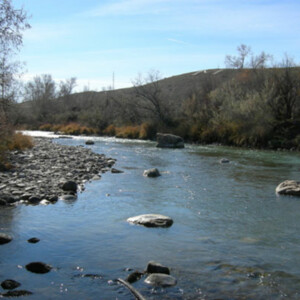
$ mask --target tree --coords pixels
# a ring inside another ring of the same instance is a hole
[[[245,66],[245,61],[248,55],[251,54],[251,47],[244,44],[241,44],[241,45],[237,47],[238,55],[239,56],[226,55],[225,59],[225,63],[226,67],[231,68],[243,69]]]
[[[76,78],[74,77],[70,77],[72,78],[67,79],[64,81],[60,81],[59,88],[58,97],[63,97],[71,95],[76,85]]]
[[[133,82],[136,97],[137,97],[136,105],[143,111],[149,115],[149,113],[161,123],[168,126],[172,122],[171,120],[169,108],[166,102],[166,98],[163,94],[160,84],[161,75],[160,75],[159,71],[152,70],[144,77],[139,74],[137,78]]]
[[[47,115],[51,113],[52,104],[52,100],[56,98],[56,84],[51,75],[49,74],[42,74],[44,75],[34,77],[34,79],[26,84],[24,90],[24,100],[31,102],[32,109],[35,113],[35,115],[38,121],[45,121]]]
[[[2,0],[0,4],[0,111],[2,118],[6,119],[6,114],[9,102],[13,99],[14,93],[12,88],[15,78],[15,76],[19,70],[20,64],[14,60],[14,55],[19,51],[23,41],[22,32],[31,27],[27,21],[28,18],[26,12],[22,9],[17,9],[13,7],[11,0]]]

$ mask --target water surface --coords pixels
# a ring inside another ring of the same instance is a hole
[[[24,206],[0,210],[0,230],[13,235],[14,241],[0,247],[0,281],[10,278],[20,281],[23,289],[27,289],[35,293],[27,299],[133,299],[132,295],[123,287],[112,281],[117,278],[127,278],[129,269],[145,270],[148,261],[155,260],[171,268],[171,274],[179,280],[177,286],[168,289],[152,288],[141,280],[133,285],[148,299],[300,299],[300,262],[299,258],[300,244],[300,198],[277,196],[274,189],[284,179],[299,179],[300,157],[298,153],[248,150],[216,146],[188,146],[184,149],[157,149],[154,142],[131,141],[108,138],[95,138],[95,145],[85,146],[86,138],[80,137],[72,139],[54,139],[57,143],[89,147],[95,151],[117,159],[115,167],[125,172],[121,174],[104,173],[101,180],[87,183],[85,192],[81,193],[75,202],[60,202],[47,206]],[[126,222],[126,218],[145,213],[158,213],[168,215],[174,219],[173,227],[157,229],[131,225]],[[23,266],[32,261],[43,261],[55,267],[49,274],[40,275],[29,273]],[[146,178],[142,176],[144,169],[157,167],[163,175],[158,178]],[[41,239],[38,244],[27,244],[27,239],[34,236]],[[219,160],[224,157],[230,160],[230,164],[220,164]],[[98,275],[85,277],[86,273]]]

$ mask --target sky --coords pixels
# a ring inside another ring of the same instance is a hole
[[[24,32],[23,39],[24,45],[20,53],[20,60],[26,63],[23,80],[30,80],[35,76],[43,74],[51,74],[56,81],[77,77],[77,91],[81,91],[85,88],[98,91],[113,85],[117,88],[130,87],[139,74],[145,76],[152,70],[160,71],[162,78],[205,69],[224,68],[225,55],[237,55],[236,47],[242,44],[250,45],[253,53],[258,54],[262,51],[273,55],[275,61],[281,60],[286,52],[298,65],[300,61],[300,0],[295,0],[95,0],[12,0],[15,9],[22,7],[27,11],[32,28]]]

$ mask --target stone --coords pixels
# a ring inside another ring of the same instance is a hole
[[[140,280],[140,279],[144,274],[144,273],[139,271],[135,271],[131,273],[131,275],[130,273],[126,279],[127,282],[132,283],[136,282],[136,281]]]
[[[41,198],[36,196],[31,196],[27,201],[29,202],[27,203],[34,204],[38,204],[41,200]]]
[[[151,168],[153,169],[144,170],[143,175],[143,176],[148,177],[152,177],[152,178],[156,177],[161,176],[161,175],[158,169],[156,168]]]
[[[173,220],[170,217],[158,214],[144,214],[142,215],[141,215],[133,217],[127,219],[127,222],[135,224],[142,225],[146,227],[169,227],[173,224]]]
[[[300,196],[300,183],[299,181],[291,180],[286,180],[278,185],[276,188],[276,193],[279,194],[285,195]]]
[[[32,292],[25,290],[16,290],[14,291],[10,291],[6,293],[2,294],[2,296],[7,297],[19,297],[31,295],[33,294]]]
[[[0,200],[0,206],[6,206],[7,204],[7,202],[5,200],[1,199]]]
[[[77,200],[77,195],[67,194],[63,195],[62,194],[59,198],[62,200],[67,201],[73,201]]]
[[[64,191],[68,191],[77,192],[77,183],[73,181],[68,181],[64,183],[62,187],[62,188]]]
[[[160,274],[154,273],[150,275],[145,279],[145,283],[155,286],[164,287],[168,287],[175,286],[177,283],[177,281],[173,276],[165,274]]]
[[[1,283],[1,287],[4,289],[6,289],[11,290],[16,288],[20,286],[21,285],[20,283],[16,281],[11,279],[8,279],[6,280]]]
[[[50,271],[52,268],[51,266],[42,262],[33,262],[31,263],[30,263],[25,266],[28,271],[35,273],[42,274],[50,272]]]
[[[222,158],[222,160],[221,158],[219,162],[222,164],[226,163],[230,163],[230,159],[229,161],[227,158]]]
[[[0,245],[2,245],[8,243],[12,241],[12,237],[6,234],[2,233],[0,233]]]
[[[169,275],[170,273],[170,269],[168,267],[164,266],[159,263],[153,261],[149,261],[147,267],[146,272],[149,273],[158,273],[165,274]]]
[[[41,240],[35,237],[32,238],[28,239],[27,241],[30,243],[37,243]]]
[[[124,173],[124,171],[116,169],[117,168],[112,168],[111,171],[111,173],[117,174],[118,173]]]
[[[156,147],[163,148],[184,148],[184,141],[182,137],[176,135],[170,134],[157,133],[157,143],[158,143]]]
[[[88,140],[84,143],[87,145],[94,145],[95,144],[93,140]]]

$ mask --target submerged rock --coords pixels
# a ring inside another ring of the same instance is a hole
[[[16,281],[11,279],[8,279],[6,280],[1,283],[1,287],[4,289],[6,289],[11,290],[16,288],[22,285],[20,283]]]
[[[124,171],[116,169],[117,168],[112,168],[111,171],[111,173],[117,174],[118,173],[124,173]]]
[[[161,176],[161,175],[158,169],[156,168],[151,168],[153,169],[144,170],[143,176],[148,177],[156,177]]]
[[[33,293],[29,291],[25,290],[16,290],[14,291],[10,291],[6,293],[2,294],[1,295],[5,297],[18,297],[32,295]]]
[[[32,238],[28,239],[28,242],[31,243],[37,243],[41,240],[35,237]]]
[[[158,143],[156,147],[165,148],[184,148],[184,141],[182,137],[170,134],[157,133],[157,143]]]
[[[30,263],[25,266],[28,271],[35,273],[42,274],[50,272],[50,271],[52,268],[51,266],[45,263],[41,262],[34,262]]]
[[[170,217],[158,214],[145,214],[141,215],[133,217],[127,219],[127,222],[131,223],[136,224],[142,225],[146,227],[169,227],[173,224],[173,220]]]
[[[12,237],[6,234],[2,233],[0,233],[0,245],[2,245],[8,243],[12,241]]]
[[[291,180],[286,180],[278,185],[276,188],[276,193],[286,195],[300,196],[300,183],[299,181]]]
[[[154,261],[149,261],[147,267],[146,272],[149,273],[158,273],[165,274],[169,275],[170,273],[170,269],[168,267],[161,265],[161,264]]]
[[[88,140],[84,143],[87,145],[94,145],[95,144],[93,140]]]
[[[145,283],[149,284],[154,286],[167,287],[175,286],[177,283],[177,281],[173,276],[165,274],[160,274],[154,273],[150,275],[145,279]]]

